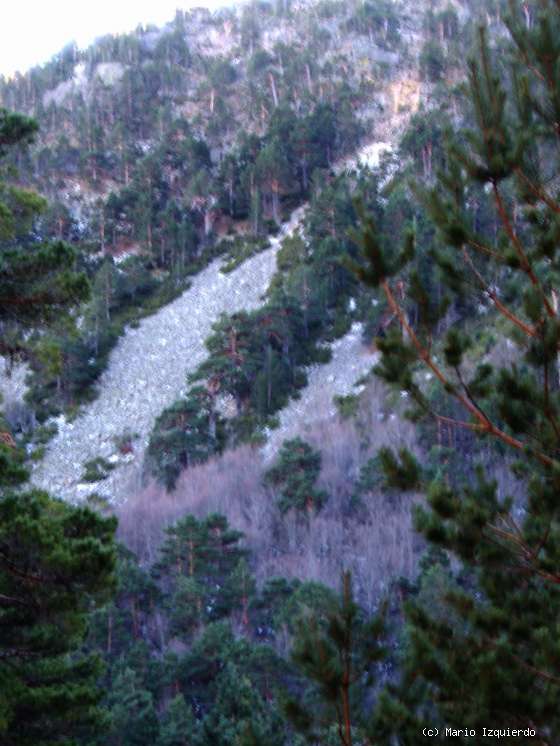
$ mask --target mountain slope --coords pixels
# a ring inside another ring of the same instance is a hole
[[[30,172],[38,174],[37,185],[47,185],[49,169],[58,175],[49,188],[60,207],[56,224],[62,237],[87,239],[104,257],[93,277],[95,297],[83,330],[85,371],[97,355],[98,336],[114,313],[108,298],[117,294],[106,282],[121,282],[144,264],[158,281],[168,272],[170,282],[216,245],[225,218],[230,232],[262,234],[262,219],[278,220],[276,198],[284,214],[307,193],[294,191],[298,179],[304,179],[309,153],[294,140],[295,169],[290,177],[283,175],[283,155],[274,144],[279,136],[291,137],[278,96],[300,113],[288,121],[295,126],[323,104],[344,113],[347,91],[352,90],[354,114],[359,116],[366,142],[357,155],[340,155],[356,148],[335,125],[336,150],[325,149],[326,161],[314,161],[337,171],[358,161],[375,165],[386,142],[395,147],[400,133],[428,90],[418,76],[421,14],[409,14],[396,5],[382,29],[359,17],[359,4],[310,3],[279,19],[260,11],[254,19],[260,33],[244,47],[243,34],[250,25],[246,14],[190,14],[165,28],[102,41],[84,54],[65,52],[50,68],[31,74],[28,88],[17,81],[0,86],[3,101],[22,102],[38,114],[44,126],[41,142],[31,155]],[[204,341],[220,314],[256,308],[274,272],[279,238],[272,238],[270,248],[227,275],[219,273],[219,260],[197,274],[189,290],[136,328],[129,328],[116,346],[96,387],[100,397],[73,421],[58,417],[59,433],[47,447],[45,459],[33,470],[35,483],[72,499],[98,490],[116,500],[126,497],[138,482],[148,437],[156,417],[185,391],[187,373],[194,372],[206,355]],[[132,120],[119,106],[127,107],[135,73],[145,74],[149,67],[159,77],[158,100],[172,107],[171,119],[149,120],[141,110]],[[218,99],[237,105],[230,122],[239,129],[266,133],[257,160],[242,172],[243,144],[214,128]],[[84,464],[101,456],[117,465],[102,482],[83,483]],[[178,222],[193,229],[190,260],[170,241],[167,227]],[[66,141],[57,164],[44,154],[53,148],[52,134],[62,131]],[[347,392],[350,377],[358,378],[367,366],[365,357],[356,376],[349,369],[329,395]],[[110,131],[98,126],[107,115],[120,127],[121,144],[110,140]],[[304,401],[314,401],[314,388],[331,373],[317,373],[304,395]],[[291,431],[297,431],[296,402],[281,414],[281,422],[292,421]],[[116,442],[134,436],[134,442],[123,457]],[[111,271],[111,256],[136,256]],[[47,395],[55,398],[65,385],[52,381]],[[81,142],[83,116],[89,121],[89,140]],[[238,158],[237,175],[227,170],[228,157]],[[82,166],[73,165],[72,147],[82,152]],[[185,89],[181,79],[187,68],[195,75]],[[323,120],[309,118],[312,138]],[[313,62],[309,50],[319,43],[321,54]],[[179,59],[184,43],[190,43],[190,56]],[[341,374],[345,366],[335,354],[333,365]],[[305,80],[298,79],[296,60],[302,62]],[[283,227],[280,239],[294,228],[291,220]],[[166,212],[170,197],[178,212]],[[270,437],[276,442],[283,431],[282,427]],[[45,394],[39,391],[33,396],[42,403]],[[36,370],[36,379],[44,379],[44,371]],[[72,388],[65,396],[75,401]],[[270,127],[277,132],[267,140]]]
[[[152,316],[142,321],[136,329],[129,328],[111,355],[108,367],[100,380],[98,397],[74,422],[59,421],[59,433],[49,445],[45,457],[33,474],[34,483],[69,499],[83,497],[94,490],[93,486],[81,482],[84,463],[91,459],[116,455],[118,450],[115,440],[125,433],[135,435],[134,458],[123,468],[118,468],[100,488],[116,500],[128,495],[130,475],[140,475],[148,435],[158,414],[185,390],[187,374],[194,371],[206,354],[204,342],[219,314],[257,307],[275,270],[275,256],[282,238],[297,229],[302,210],[296,210],[277,238],[271,239],[269,249],[246,261],[237,269],[229,273],[221,273],[222,262],[218,259],[195,277],[190,288],[177,299]]]
[[[185,392],[187,375],[194,372],[207,355],[204,343],[219,315],[258,307],[276,270],[276,255],[284,239],[299,231],[306,210],[303,206],[294,211],[277,236],[270,239],[270,247],[230,272],[222,273],[223,261],[217,260],[196,275],[190,288],[177,299],[140,323],[138,327],[128,329],[111,354],[108,365],[99,382],[99,397],[71,422],[62,417],[57,418],[58,433],[48,445],[43,459],[33,471],[33,483],[69,499],[82,499],[94,492],[100,492],[116,502],[126,499],[140,486],[148,437],[157,416]],[[298,429],[297,418],[308,425],[322,416],[322,410],[313,406],[311,419],[300,407],[314,403],[320,388],[322,401],[327,395],[324,384],[335,369],[343,379],[345,370],[352,383],[371,368],[373,358],[366,354],[357,367],[348,348],[357,353],[360,347],[355,332],[333,346],[334,360],[313,374],[300,402],[295,402],[280,413],[282,426],[288,417],[292,434]],[[350,169],[358,163],[377,164],[379,151],[388,145],[367,143],[354,157],[339,164],[337,170]],[[115,467],[104,480],[90,484],[83,479],[86,462],[100,457],[106,459]],[[338,379],[329,387],[330,395],[348,393],[348,383]],[[118,443],[133,435],[132,450],[120,456]],[[271,435],[272,444],[279,445],[278,439],[284,431],[282,427]],[[347,352],[341,359],[340,350]]]

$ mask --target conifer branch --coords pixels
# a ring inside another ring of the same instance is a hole
[[[559,442],[560,442],[560,428],[556,419],[553,414],[550,403],[549,367],[548,362],[544,362],[544,369],[543,383],[544,391],[544,412],[545,416],[551,425]]]
[[[519,257],[522,269],[528,277],[532,284],[539,292],[542,298],[544,306],[549,317],[556,318],[556,314],[529,261],[519,238],[511,222],[495,179],[492,183],[495,200],[502,223],[507,234]]]
[[[501,261],[501,258],[499,254],[491,249],[487,245],[483,244],[478,241],[475,241],[472,237],[467,239],[467,242],[471,245],[477,250],[491,257],[497,261]]]
[[[495,534],[508,542],[516,545],[521,551],[522,555],[526,558],[531,556],[531,552],[528,546],[522,537],[518,537],[513,533],[494,525],[495,524],[488,523],[488,528]]]
[[[521,451],[526,451],[526,444],[505,432],[498,427],[471,401],[456,390],[439,367],[435,364],[428,351],[420,341],[411,327],[403,311],[391,290],[387,280],[384,280],[381,285],[386,295],[388,302],[417,351],[419,356],[432,371],[448,392],[462,404],[479,422],[481,433],[487,434],[496,437],[507,445]],[[533,455],[543,466],[551,467],[557,464],[556,460],[541,452],[537,452]]]
[[[521,658],[510,651],[509,653],[514,660],[523,666],[526,670],[530,671],[539,677],[549,682],[555,683],[560,685],[560,678],[555,676],[532,665],[528,663]]]
[[[560,214],[560,204],[554,200],[541,188],[537,185],[526,175],[522,169],[519,166],[514,168],[514,173],[520,177],[533,194],[537,197],[555,213]]]
[[[490,298],[500,313],[509,320],[528,336],[533,337],[537,336],[536,330],[521,320],[509,309],[502,303],[495,292],[491,289],[475,266],[465,246],[463,250],[464,259],[469,266],[476,277],[482,289]]]
[[[0,651],[0,660],[8,661],[8,659],[15,659],[13,658],[26,659],[37,658],[40,654],[39,652],[22,650],[20,649],[15,649],[11,650],[6,650]]]
[[[2,594],[0,594],[0,604],[8,605],[19,605],[29,607],[32,605],[27,603],[20,599]]]
[[[480,432],[483,426],[479,423],[469,422],[460,420],[433,412],[431,413],[438,421],[443,422],[450,425],[472,430]]]
[[[500,537],[511,545],[512,544],[519,548],[520,552],[514,553],[518,560],[524,559],[526,563],[519,568],[529,572],[555,585],[560,585],[560,575],[543,570],[535,564],[536,555],[534,550],[529,546],[522,536],[519,537],[512,533],[489,523],[488,527],[495,535]]]

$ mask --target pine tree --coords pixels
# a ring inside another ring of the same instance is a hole
[[[263,700],[248,677],[230,661],[217,679],[217,694],[215,703],[208,715],[202,721],[199,740],[200,746],[235,746],[250,736],[259,743],[280,746],[284,743],[283,729],[279,713]]]
[[[7,746],[40,746],[48,744],[74,744],[79,738],[87,739],[104,724],[98,704],[103,693],[96,687],[100,671],[99,657],[79,653],[86,631],[89,610],[108,599],[113,587],[115,519],[101,517],[86,507],[72,507],[38,490],[13,494],[5,489],[25,480],[26,475],[14,446],[3,443],[0,452],[0,655],[0,741]],[[75,251],[63,243],[46,244],[33,242],[28,236],[36,214],[43,206],[43,199],[2,182],[0,188],[0,353],[12,354],[15,347],[6,343],[8,327],[36,326],[61,314],[87,295],[88,286],[83,275],[74,272]],[[0,157],[11,147],[28,142],[36,130],[35,122],[2,109],[0,113]]]
[[[278,225],[281,221],[280,206],[280,201],[281,191],[290,185],[290,178],[291,172],[290,165],[286,156],[282,142],[277,139],[273,139],[260,152],[256,162],[257,177],[271,200],[272,214],[273,218]]]
[[[40,243],[31,240],[30,233],[38,214],[46,208],[46,202],[35,193],[12,185],[0,173],[0,246],[2,262],[0,266],[0,320],[1,324],[0,353],[5,354],[20,351],[11,349],[5,342],[5,333],[8,325],[39,325],[53,318],[72,305],[88,297],[88,284],[84,275],[74,271],[76,256],[74,249],[61,241]],[[0,109],[0,159],[16,145],[23,146],[31,141],[37,129],[36,122],[26,117]]]
[[[373,727],[373,737],[400,744],[416,744],[423,727],[454,723],[466,728],[518,728],[535,731],[535,743],[557,744],[559,739],[560,649],[557,632],[560,609],[560,527],[558,498],[560,465],[558,358],[560,338],[557,297],[560,211],[556,181],[560,165],[557,148],[560,101],[560,11],[553,1],[530,5],[529,23],[512,2],[508,24],[512,65],[510,71],[490,49],[482,30],[478,57],[469,64],[470,130],[449,138],[445,169],[439,172],[433,189],[416,189],[439,234],[431,258],[441,273],[448,296],[441,302],[428,293],[413,265],[414,242],[408,238],[404,250],[397,255],[381,242],[371,221],[367,221],[361,239],[369,265],[359,271],[365,281],[382,289],[402,328],[380,341],[382,359],[377,371],[386,381],[409,393],[414,419],[426,416],[452,429],[483,437],[486,454],[514,457],[513,470],[526,492],[520,503],[500,494],[495,483],[466,463],[467,487],[456,474],[433,481],[427,488],[428,508],[417,509],[416,523],[428,540],[461,560],[468,583],[445,591],[448,618],[412,601],[407,608],[409,648],[401,685],[383,696]],[[516,361],[495,364],[477,361],[468,327],[455,325],[438,338],[438,324],[451,304],[464,315],[470,298],[491,306],[487,320],[511,337]],[[392,458],[392,477],[402,488],[417,485],[420,472],[414,459]],[[492,231],[471,217],[474,201],[487,201],[493,216]],[[441,387],[438,399],[430,395],[418,371],[425,365]],[[399,299],[396,282],[405,275],[409,282],[408,305]],[[502,742],[514,743],[518,737],[508,736]]]
[[[252,573],[246,559],[242,557],[229,577],[227,587],[227,593],[229,597],[229,605],[239,613],[239,619],[241,624],[244,628],[248,628],[249,624],[249,609],[255,593],[256,584]]]
[[[156,742],[158,731],[158,723],[153,702],[152,695],[142,687],[135,672],[129,668],[125,669],[117,675],[111,689],[111,724],[110,743],[116,746],[147,746]]]
[[[157,746],[194,746],[194,736],[196,728],[196,722],[191,709],[186,703],[183,695],[177,695],[170,703],[161,722],[159,737],[157,741]]]
[[[380,641],[383,630],[382,614],[371,619],[367,619],[354,600],[350,573],[344,573],[341,597],[323,614],[313,614],[302,619],[297,630],[292,650],[292,659],[311,687],[305,698],[288,698],[285,703],[285,711],[295,728],[304,735],[310,743],[322,743],[330,732],[336,732],[339,746],[351,746],[363,743],[367,701],[373,682],[373,666],[384,657],[384,651]]]
[[[155,573],[167,583],[170,597],[171,626],[173,633],[189,636],[200,623],[226,617],[237,600],[231,596],[239,591],[239,564],[247,551],[238,545],[243,535],[229,527],[226,518],[218,514],[213,514],[201,522],[189,515],[167,529],[167,538],[160,551],[160,559],[155,567]],[[244,577],[244,590],[249,594],[250,586],[248,577]]]
[[[103,693],[96,686],[101,671],[98,656],[77,654],[85,634],[88,614],[93,604],[103,603],[111,593],[114,562],[113,538],[115,519],[101,517],[87,508],[77,508],[51,498],[45,492],[34,491],[15,495],[4,494],[0,500],[0,740],[7,746],[37,746],[45,744],[73,744],[78,736],[88,734],[103,725],[98,705]]]
[[[300,438],[284,441],[275,465],[269,469],[265,476],[265,481],[279,489],[280,497],[278,504],[283,514],[293,508],[299,511],[306,511],[310,514],[321,509],[327,498],[326,492],[315,487],[315,483],[320,473],[321,456],[319,452],[314,450]]]
[[[164,411],[157,419],[148,447],[149,464],[152,472],[169,490],[173,489],[182,470],[205,461],[222,450],[225,439],[225,424],[223,419],[215,409],[212,395],[200,385],[190,390],[186,398],[176,403]]]

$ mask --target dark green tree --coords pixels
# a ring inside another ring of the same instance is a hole
[[[151,693],[143,688],[135,672],[131,668],[126,668],[116,675],[111,688],[110,703],[111,727],[109,743],[119,746],[146,746],[157,742],[158,730],[158,722]]]
[[[280,198],[282,191],[290,185],[291,169],[282,144],[279,139],[272,139],[260,152],[256,162],[257,178],[264,192],[270,199],[272,214],[273,218],[278,225],[281,221],[280,204]]]
[[[384,649],[380,642],[383,631],[382,615],[367,619],[354,600],[350,573],[344,573],[341,597],[322,614],[315,613],[302,619],[297,630],[292,650],[292,659],[310,686],[304,698],[289,697],[285,703],[286,713],[297,731],[305,735],[309,743],[322,743],[330,733],[335,732],[340,746],[350,746],[364,742],[364,723],[367,711],[368,696],[374,681],[374,665],[384,658]]]
[[[248,677],[230,661],[216,682],[217,694],[214,706],[201,723],[199,740],[200,746],[235,746],[250,736],[259,743],[266,743],[272,746],[281,746],[285,741],[280,713],[264,701]]]
[[[84,275],[75,271],[76,252],[68,245],[60,241],[47,243],[32,241],[30,234],[35,219],[46,206],[46,202],[33,192],[11,185],[6,178],[9,174],[0,174],[0,318],[3,328],[8,324],[40,324],[53,318],[69,306],[85,299],[88,294],[88,285]],[[11,148],[29,143],[37,130],[36,122],[25,117],[0,108],[0,158],[4,157]],[[9,353],[0,339],[0,353]]]
[[[37,746],[41,744],[74,744],[79,737],[85,737],[103,724],[98,705],[103,693],[96,685],[101,670],[99,657],[77,653],[86,632],[88,614],[93,604],[102,603],[111,594],[114,563],[113,535],[116,522],[111,518],[103,518],[85,507],[77,508],[51,498],[45,492],[33,491],[23,494],[4,494],[0,500],[0,737],[5,746]]]
[[[446,60],[444,52],[440,45],[435,40],[430,40],[425,43],[420,56],[420,69],[421,73],[425,79],[433,83],[441,81],[444,75],[446,67]]]
[[[284,442],[278,456],[277,463],[266,472],[265,481],[279,490],[279,508],[284,513],[291,509],[299,511],[307,511],[308,516],[321,509],[327,498],[327,493],[314,487],[320,473],[321,454],[300,438],[296,438]]]
[[[87,629],[88,612],[97,604],[105,602],[112,592],[115,557],[113,541],[115,519],[102,517],[86,507],[70,506],[39,490],[12,494],[5,489],[26,478],[14,446],[10,443],[0,450],[0,649],[0,739],[7,746],[54,744],[74,744],[80,739],[87,739],[104,724],[98,704],[103,693],[96,687],[101,665],[98,656],[78,653]],[[38,325],[60,314],[87,295],[88,285],[83,275],[74,272],[75,252],[64,243],[48,244],[33,242],[29,235],[34,218],[43,201],[34,195],[9,188],[4,181],[0,185],[0,223],[3,241],[0,245],[0,350],[4,355],[15,351],[6,341],[9,329]],[[0,156],[15,145],[28,142],[37,128],[30,119],[0,110]]]
[[[401,685],[383,697],[373,733],[391,743],[416,744],[423,725],[458,724],[481,731],[482,727],[533,729],[539,743],[556,744],[560,730],[557,703],[560,692],[560,649],[556,632],[559,607],[560,544],[558,495],[560,467],[558,360],[560,341],[557,298],[560,210],[555,179],[559,169],[556,112],[560,112],[560,13],[555,2],[530,4],[531,24],[512,2],[508,19],[510,68],[490,50],[483,30],[477,59],[469,64],[469,130],[452,138],[446,153],[446,164],[432,189],[417,191],[436,228],[442,248],[433,247],[432,258],[446,285],[448,301],[440,302],[428,294],[413,266],[414,243],[408,240],[401,255],[379,241],[371,220],[363,231],[363,246],[370,263],[360,274],[371,284],[381,288],[403,328],[379,342],[383,357],[377,371],[384,379],[409,393],[414,418],[425,416],[484,438],[486,453],[507,458],[525,493],[516,499],[500,494],[496,484],[471,464],[469,486],[456,477],[437,479],[427,487],[428,507],[416,510],[416,524],[428,540],[461,560],[470,584],[444,591],[450,614],[433,616],[433,610],[412,601],[407,608],[409,649]],[[491,305],[486,324],[496,323],[510,337],[514,352],[511,360],[493,363],[477,360],[468,326],[454,325],[438,338],[437,325],[452,302],[458,308],[472,296]],[[418,485],[419,471],[413,459],[391,459],[392,478],[402,488]],[[494,217],[493,229],[472,219],[472,196],[481,189]],[[416,308],[414,322],[395,287],[406,266],[411,274],[408,302]],[[441,387],[437,408],[418,374],[424,365]],[[515,743],[515,736],[505,736],[504,743]]]
[[[159,737],[157,741],[157,746],[194,746],[194,736],[196,729],[196,722],[192,710],[187,704],[182,695],[177,695],[170,703],[161,722]]]
[[[201,522],[192,516],[186,516],[167,530],[167,537],[160,551],[160,559],[155,567],[155,572],[166,584],[169,598],[171,629],[173,633],[188,637],[200,623],[212,621],[226,616],[240,602],[239,595],[241,591],[238,566],[246,552],[239,544],[243,534],[230,528],[224,516],[213,514]],[[250,581],[245,576],[245,591],[249,595]]]
[[[243,628],[247,629],[249,626],[249,609],[255,594],[256,586],[253,575],[246,559],[242,557],[231,574],[228,580],[228,592],[230,599],[229,603],[234,610],[239,614],[239,620]]]
[[[162,413],[155,424],[148,448],[148,454],[153,473],[169,490],[173,488],[182,470],[205,461],[211,456],[222,451],[225,438],[225,424],[223,419],[215,409],[213,398],[207,390],[199,386],[191,389],[186,399],[177,403]]]

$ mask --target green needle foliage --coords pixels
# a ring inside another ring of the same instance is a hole
[[[343,587],[340,599],[324,614],[313,614],[301,620],[292,649],[292,659],[312,688],[304,699],[288,698],[285,703],[285,711],[296,730],[304,735],[309,743],[323,743],[328,733],[336,732],[339,746],[358,746],[364,737],[364,714],[367,710],[366,703],[373,684],[373,665],[383,659],[385,653],[381,641],[383,630],[383,613],[368,620],[354,601],[350,574],[343,574]]]
[[[559,743],[560,651],[558,620],[560,616],[560,319],[558,311],[560,228],[558,125],[560,110],[560,10],[556,2],[528,3],[529,20],[511,3],[508,54],[495,55],[481,30],[478,59],[469,63],[469,130],[449,135],[443,166],[430,189],[415,188],[437,231],[430,256],[442,279],[447,301],[437,307],[414,274],[414,259],[405,247],[408,263],[391,258],[391,247],[380,242],[371,223],[365,223],[362,242],[369,265],[361,273],[366,282],[382,288],[403,329],[382,340],[379,374],[392,385],[408,392],[416,406],[411,416],[426,416],[455,429],[486,436],[486,452],[517,457],[514,469],[526,495],[515,503],[471,465],[472,482],[466,487],[456,478],[439,479],[427,487],[427,506],[417,509],[416,524],[429,542],[446,550],[463,563],[467,582],[444,593],[449,615],[434,617],[430,610],[415,602],[407,603],[407,650],[402,681],[383,696],[371,730],[375,738],[393,744],[417,744],[423,725],[455,724],[465,728],[532,728],[536,733],[536,743]],[[461,316],[469,301],[492,305],[487,324],[498,322],[513,340],[511,360],[472,365],[474,340],[465,330],[448,329],[444,313],[450,307]],[[411,488],[420,474],[413,461],[402,455],[388,462],[388,479]],[[426,365],[441,392],[436,400],[427,390],[418,372]],[[475,200],[490,212],[493,227],[472,218]],[[397,281],[407,278],[412,292],[406,301],[397,295]],[[503,737],[503,743],[519,743],[519,736]]]
[[[239,544],[244,534],[230,528],[224,516],[213,514],[202,521],[188,515],[166,530],[167,536],[161,548],[161,557],[154,569],[154,574],[165,582],[169,598],[170,627],[173,633],[189,636],[204,621],[212,621],[228,615],[233,607],[239,604],[246,609],[252,589],[247,567],[240,563],[247,552]]]
[[[115,519],[101,517],[87,508],[69,506],[41,491],[7,493],[27,477],[18,448],[8,440],[0,448],[0,742],[5,746],[35,746],[86,743],[105,724],[99,704],[103,692],[96,685],[101,672],[99,657],[78,653],[86,633],[88,614],[94,604],[107,601],[113,588]],[[41,323],[61,313],[86,296],[88,287],[83,276],[73,271],[75,252],[63,243],[37,244],[20,238],[28,233],[35,214],[44,202],[34,194],[9,187],[0,179],[0,353],[12,354],[15,346],[7,342],[7,330]],[[0,109],[0,157],[12,146],[29,142],[37,127],[33,121]]]
[[[100,662],[96,655],[80,655],[76,653],[85,635],[87,617],[92,603],[103,603],[112,591],[114,560],[113,538],[116,522],[113,518],[103,518],[86,508],[76,508],[51,498],[45,492],[33,491],[25,494],[3,495],[0,499],[0,741],[7,746],[40,746],[44,744],[71,744],[103,724],[97,705],[103,694],[97,687],[96,681],[100,674]]]
[[[221,452],[225,441],[225,421],[215,409],[213,398],[207,390],[200,386],[194,386],[183,401],[179,401],[167,409],[158,417],[149,443],[148,456],[151,470],[155,477],[169,490],[173,489],[182,470],[206,461],[212,456]]]
[[[142,687],[135,672],[131,668],[127,668],[114,678],[112,690],[111,724],[114,733],[111,742],[123,746],[141,746],[147,742],[154,743],[158,732],[158,723],[152,695]]]
[[[275,465],[265,474],[265,481],[279,490],[280,496],[278,504],[282,514],[292,509],[299,511],[306,511],[310,514],[321,509],[327,498],[326,492],[315,487],[315,483],[319,476],[321,464],[321,454],[298,437],[284,442]]]
[[[186,703],[183,695],[177,695],[171,702],[163,720],[160,731],[159,739],[157,741],[157,746],[190,746],[193,742],[193,733],[195,729],[195,720],[191,709]]]
[[[197,746],[237,746],[237,744],[266,744],[270,746],[282,746],[284,741],[283,724],[278,713],[267,707],[265,702],[251,682],[233,663],[229,662],[217,680],[217,693],[215,705],[202,724],[199,737],[196,742]]]
[[[42,243],[32,240],[30,236],[34,220],[46,208],[46,201],[33,192],[11,185],[6,178],[10,175],[4,168],[0,173],[0,316],[4,326],[8,323],[36,325],[54,318],[69,306],[86,299],[89,293],[89,286],[84,274],[75,272],[76,253],[73,248],[61,241]],[[26,117],[0,108],[0,158],[4,157],[13,146],[21,146],[31,142],[37,130],[36,122]],[[0,349],[4,353],[9,351],[4,343]]]

